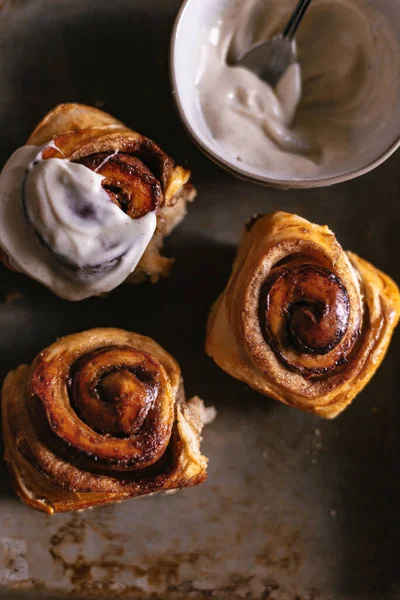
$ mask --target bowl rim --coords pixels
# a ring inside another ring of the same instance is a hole
[[[193,143],[211,160],[220,167],[243,180],[258,183],[265,186],[283,189],[309,189],[329,186],[351,180],[361,176],[375,169],[387,160],[400,146],[400,134],[396,139],[383,153],[366,165],[348,172],[319,179],[304,179],[294,180],[274,178],[262,175],[251,174],[248,170],[238,167],[213,150],[199,138],[186,115],[179,94],[177,76],[175,66],[175,58],[177,51],[177,40],[182,19],[187,8],[192,2],[199,2],[203,0],[183,0],[180,5],[175,17],[170,36],[169,47],[169,78],[172,97],[175,108],[187,134]]]

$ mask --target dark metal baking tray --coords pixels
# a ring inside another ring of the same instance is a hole
[[[177,119],[169,93],[167,59],[168,36],[179,0],[10,0],[0,14],[0,162],[25,141],[28,133],[49,108],[65,100],[99,105],[160,144],[176,158],[191,165],[198,196],[185,221],[168,241],[167,252],[178,260],[169,279],[155,285],[123,286],[105,299],[93,299],[76,304],[62,301],[32,281],[0,269],[0,376],[22,362],[30,362],[34,355],[58,336],[96,326],[118,326],[152,336],[176,356],[182,366],[188,394],[198,394],[218,409],[219,417],[204,433],[204,451],[210,459],[208,482],[173,495],[159,495],[80,513],[45,516],[21,504],[11,490],[3,461],[0,465],[0,598],[11,599],[101,598],[256,600],[390,600],[400,598],[400,477],[399,336],[395,337],[386,360],[375,377],[350,408],[334,422],[326,422],[288,408],[259,395],[220,371],[203,352],[206,317],[210,306],[226,282],[243,223],[255,213],[281,209],[296,212],[316,222],[329,224],[345,248],[350,248],[400,280],[400,152],[371,174],[337,187],[307,191],[276,191],[237,181],[207,160],[189,141]]]

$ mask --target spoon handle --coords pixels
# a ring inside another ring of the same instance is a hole
[[[305,13],[311,2],[311,0],[299,0],[299,1],[288,22],[283,32],[283,37],[292,40],[294,37],[301,21],[305,14]]]

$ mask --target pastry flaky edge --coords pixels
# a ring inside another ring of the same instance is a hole
[[[196,191],[193,185],[189,183],[190,171],[178,165],[151,140],[125,126],[122,122],[105,112],[96,108],[76,103],[63,103],[51,110],[36,127],[27,141],[27,145],[41,146],[61,135],[76,134],[82,131],[82,137],[79,141],[83,155],[109,150],[123,149],[132,142],[143,146],[149,154],[155,156],[161,165],[161,184],[164,196],[164,204],[157,212],[157,228],[134,272],[127,278],[126,283],[139,283],[146,280],[155,283],[162,277],[168,276],[175,260],[161,255],[164,240],[183,219],[187,213],[187,203],[195,199]],[[8,268],[14,270],[7,254],[0,247],[0,258]],[[71,161],[81,157],[74,147]]]
[[[186,402],[180,367],[176,360],[151,338],[117,329],[101,328],[83,332],[90,344],[95,339],[108,340],[110,334],[124,344],[133,340],[144,352],[155,352],[159,361],[169,376],[170,390],[174,399],[174,419],[170,441],[173,459],[171,464],[153,477],[149,475],[138,480],[126,482],[113,476],[113,471],[90,472],[80,465],[76,465],[69,457],[52,448],[36,429],[32,421],[29,403],[33,400],[30,387],[33,370],[57,367],[57,360],[62,360],[62,347],[71,338],[77,338],[81,333],[61,338],[38,355],[31,366],[21,365],[6,376],[2,390],[2,425],[5,450],[5,459],[14,489],[22,501],[36,510],[50,514],[80,510],[117,502],[130,498],[179,489],[201,483],[206,479],[208,459],[201,454],[200,445],[203,426],[215,420],[216,412],[213,407],[205,407],[203,401],[196,396]],[[71,488],[92,486],[94,491],[77,491]],[[58,481],[51,480],[50,473],[57,473]],[[61,354],[53,355],[56,345]]]
[[[225,289],[212,307],[208,320],[205,349],[207,353],[226,372],[261,393],[289,405],[328,419],[336,417],[346,408],[374,375],[384,358],[400,315],[400,296],[398,287],[391,278],[371,264],[352,252],[344,252],[334,235],[327,226],[316,225],[298,216],[282,212],[273,213],[254,218],[246,227],[235,258],[231,275]],[[267,270],[268,257],[275,253],[285,256],[286,249],[299,241],[325,254],[334,264],[340,262],[350,269],[359,291],[364,321],[361,333],[361,343],[347,365],[336,374],[314,381],[291,371],[275,357],[262,336],[259,317],[259,301],[263,275]],[[266,370],[264,358],[269,353],[268,365],[273,367]]]

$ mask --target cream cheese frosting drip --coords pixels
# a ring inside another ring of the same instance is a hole
[[[69,300],[78,300],[110,291],[122,283],[135,268],[154,234],[157,220],[155,210],[137,219],[132,219],[110,200],[108,193],[102,187],[103,176],[80,164],[71,162],[67,159],[51,158],[43,161],[42,154],[45,147],[23,146],[14,153],[6,164],[0,176],[0,244],[11,260],[14,268],[41,282],[58,295]]]

